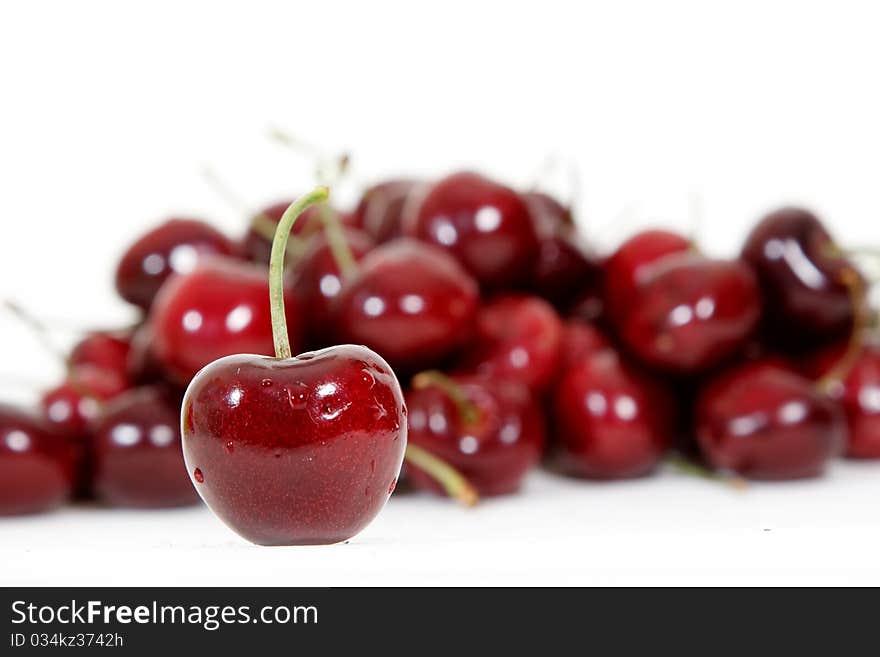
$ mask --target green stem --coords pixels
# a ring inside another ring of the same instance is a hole
[[[457,408],[460,417],[466,426],[476,423],[479,419],[480,411],[476,404],[467,398],[461,386],[449,376],[437,370],[428,370],[415,375],[412,380],[412,387],[417,390],[421,390],[433,386],[440,388],[453,402]]]
[[[52,340],[49,336],[49,329],[45,323],[32,315],[20,305],[14,301],[6,299],[3,303],[6,309],[33,333],[47,351],[57,358],[67,368],[67,356]]]
[[[449,497],[467,506],[473,506],[478,502],[479,498],[477,491],[467,480],[464,476],[447,463],[424,449],[409,442],[406,448],[405,456],[406,460],[423,471],[442,486]]]
[[[739,490],[744,490],[747,486],[746,481],[740,477],[727,475],[717,472],[684,457],[679,455],[674,454],[666,457],[666,463],[682,474],[693,476],[708,480],[717,481],[727,484]]]
[[[289,340],[284,302],[283,272],[288,240],[294,223],[301,213],[313,205],[326,201],[329,196],[329,190],[323,186],[317,188],[293,202],[283,214],[276,228],[271,251],[269,271],[269,288],[271,319],[276,357],[280,359],[286,359],[292,356]]]
[[[357,263],[341,225],[338,215],[328,204],[320,208],[320,217],[331,253],[343,279],[349,278],[357,269]]]

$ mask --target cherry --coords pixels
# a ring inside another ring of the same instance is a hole
[[[695,413],[696,434],[702,453],[711,465],[720,469],[731,470],[747,478],[776,480],[819,476],[827,462],[842,447],[845,437],[845,426],[839,406],[819,391],[811,381],[775,363],[763,361],[755,361],[740,366],[715,378],[699,395]]]
[[[41,419],[29,413],[5,404],[0,404],[0,516],[41,512],[57,507],[70,497],[73,484],[73,473],[72,454],[67,441],[53,434]]]
[[[560,350],[561,354],[559,372],[565,372],[570,367],[578,363],[595,353],[614,346],[603,331],[594,325],[577,319],[569,319],[563,326],[563,330]]]
[[[341,338],[354,343],[364,344],[380,353],[396,368],[411,371],[434,366],[455,354],[471,338],[479,299],[477,285],[455,259],[436,247],[403,237],[380,246],[365,256],[354,275],[344,285],[337,302],[338,331]]]
[[[315,237],[310,243],[301,257],[296,263],[293,274],[293,288],[302,304],[309,311],[305,319],[309,344],[316,346],[328,346],[334,333],[335,319],[335,302],[342,288],[344,278],[353,274],[357,264],[374,246],[374,242],[367,234],[357,229],[346,227],[341,232],[341,237],[345,242],[346,252],[350,254],[350,261],[346,255],[339,261],[339,249],[334,250],[332,242],[325,233]]]
[[[748,237],[742,251],[742,257],[751,264],[758,276],[764,296],[768,328],[773,336],[785,346],[807,344],[840,335],[850,330],[853,322],[854,306],[852,283],[855,270],[847,259],[839,255],[827,230],[815,215],[801,208],[787,207],[768,214],[757,224]]]
[[[609,347],[591,353],[567,369],[555,389],[552,406],[555,435],[555,462],[565,473],[589,478],[610,479],[637,477],[647,474],[655,468],[665,451],[672,443],[674,437],[672,404],[667,391],[642,372],[625,363],[617,351]]]
[[[114,372],[89,365],[83,365],[70,369],[63,383],[47,391],[42,395],[40,403],[45,417],[53,433],[70,437],[77,437],[83,435],[92,421],[97,417],[102,404],[124,392],[129,386],[128,381]]]
[[[408,203],[424,185],[420,181],[408,179],[391,179],[372,186],[364,192],[352,216],[352,222],[368,234],[379,244],[403,236],[403,216]]]
[[[172,380],[185,384],[204,366],[220,357],[237,353],[271,354],[273,349],[273,334],[268,297],[269,281],[267,269],[258,265],[222,258],[202,259],[191,273],[170,279],[157,298],[148,318],[152,335],[152,353]],[[290,323],[290,339],[299,344],[301,332],[297,301],[293,295],[288,295],[286,302]]]
[[[647,275],[652,265],[670,255],[689,251],[692,247],[691,241],[676,233],[657,229],[642,231],[623,243],[604,263],[602,280],[603,284],[605,309],[612,317],[617,318],[631,305],[631,301],[637,287]]]
[[[810,374],[828,383],[824,387],[829,395],[841,404],[846,414],[848,429],[846,453],[850,458],[880,459],[880,346],[875,342],[869,342],[862,346],[852,363],[839,377],[834,373],[842,358],[846,356],[846,345],[834,345],[823,350],[815,357]]]
[[[466,352],[460,365],[460,370],[476,372],[490,378],[512,379],[522,382],[538,394],[547,387],[556,373],[560,361],[563,332],[562,322],[551,305],[538,297],[522,295],[506,295],[492,300],[481,308],[477,316],[477,333],[472,345]]]
[[[185,394],[182,413],[182,441],[186,465],[200,495],[215,514],[246,539],[264,545],[325,544],[346,540],[363,529],[382,508],[395,487],[404,455],[407,431],[403,395],[393,371],[381,357],[363,346],[345,345],[292,357],[286,324],[282,272],[291,225],[302,210],[327,198],[327,188],[320,188],[293,203],[279,221],[270,259],[270,304],[276,358],[246,354],[231,355],[209,364],[193,379]]]
[[[131,390],[106,405],[94,428],[91,449],[93,468],[92,488],[98,500],[113,506],[148,508],[173,507],[195,503],[199,499],[188,476],[181,453],[180,430],[180,398],[165,388],[154,386]]]
[[[127,360],[126,372],[129,380],[135,385],[147,385],[157,383],[173,384],[175,382],[167,380],[162,365],[157,358],[153,347],[154,333],[150,322],[144,322],[135,329],[132,335],[131,344]]]
[[[128,330],[121,331],[94,331],[87,334],[73,347],[67,360],[69,367],[74,368],[88,366],[114,373],[123,379],[128,379],[128,361],[131,349],[132,332]]]
[[[199,256],[209,254],[230,256],[236,253],[236,247],[226,236],[205,222],[193,219],[170,219],[143,235],[126,250],[117,267],[116,274],[116,289],[125,300],[146,310],[150,307],[158,291],[166,279],[173,273],[188,273],[194,268]]]
[[[413,386],[406,396],[406,403],[409,414],[409,441],[453,466],[482,495],[489,496],[509,494],[516,491],[528,470],[538,463],[545,444],[545,428],[541,410],[526,387],[513,381],[469,376],[448,377],[435,370],[418,374],[413,380]],[[416,487],[437,491],[441,489],[435,478],[410,461],[406,476]]]
[[[621,336],[629,349],[647,364],[675,373],[692,374],[704,371],[722,362],[742,349],[756,327],[761,313],[760,295],[754,274],[743,261],[712,260],[691,252],[667,257],[655,264],[638,284],[618,322]]]
[[[538,252],[538,239],[528,207],[520,196],[511,189],[475,173],[461,172],[449,176],[433,184],[426,192],[415,211],[405,217],[405,230],[408,234],[451,252],[484,288],[502,288],[526,281],[534,267]]]

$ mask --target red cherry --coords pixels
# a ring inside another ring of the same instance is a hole
[[[666,390],[660,387],[645,374],[624,363],[617,351],[611,347],[594,352],[570,367],[562,377],[555,391],[553,401],[553,419],[556,443],[555,448],[557,463],[566,473],[590,478],[609,479],[636,477],[647,474],[655,468],[665,451],[672,443],[674,435],[671,407],[672,403]]]
[[[841,412],[835,403],[819,392],[812,382],[791,371],[772,363],[758,361],[743,365],[716,378],[700,393],[696,408],[696,433],[701,450],[710,464],[716,468],[734,471],[743,476],[755,479],[788,479],[818,476],[829,459],[842,447],[845,436],[845,426]]]
[[[474,173],[464,172],[451,175],[432,185],[426,192],[414,213],[405,217],[405,230],[407,234],[442,248],[453,254],[481,285],[490,288],[505,287],[526,281],[533,269],[538,252],[538,240],[528,207],[520,196],[511,189]]]
[[[409,239],[400,239],[380,246],[364,257],[355,274],[345,284],[338,300],[337,311],[339,334],[343,340],[366,345],[380,353],[396,368],[412,371],[435,365],[450,357],[469,340],[472,334],[479,297],[476,284],[454,259],[435,247]]]
[[[405,406],[399,384],[388,364],[368,348],[350,345],[334,347],[292,358],[286,323],[283,282],[283,269],[291,225],[304,209],[327,198],[327,188],[319,188],[292,204],[279,221],[270,257],[270,306],[275,358],[240,353],[214,361],[198,373],[185,392],[182,413],[182,446],[187,468],[198,491],[211,510],[242,536],[260,545],[321,544],[343,541],[363,529],[382,508],[396,485],[406,446]]]
[[[272,354],[273,339],[268,298],[269,282],[267,268],[228,259],[212,258],[201,261],[192,273],[170,279],[157,298],[148,320],[152,331],[152,351],[170,377],[180,383],[186,383],[204,366],[220,357],[237,353]],[[290,338],[298,345],[301,333],[298,306],[293,295],[287,295],[286,303],[290,326]]]
[[[636,289],[647,275],[652,265],[669,255],[682,253],[691,250],[692,246],[691,242],[678,234],[663,230],[647,230],[637,234],[622,244],[603,264],[604,307],[612,317],[619,317],[630,305]]]
[[[577,364],[597,352],[614,347],[603,331],[594,325],[577,319],[570,319],[564,323],[560,350],[561,354],[559,372],[564,373],[570,367]]]
[[[199,499],[188,476],[181,453],[179,397],[158,386],[132,390],[115,399],[105,407],[94,428],[91,449],[93,468],[93,491],[100,501],[113,506],[149,508],[172,507],[196,503]]]
[[[131,349],[132,331],[95,331],[88,334],[75,345],[68,358],[69,367],[74,368],[88,366],[112,372],[124,379],[128,378],[128,360]]]
[[[236,247],[227,237],[205,222],[191,219],[171,219],[143,235],[127,249],[118,265],[116,273],[116,289],[124,299],[146,310],[150,307],[160,287],[172,273],[187,273],[193,270],[200,255],[232,255],[236,253]]]
[[[750,233],[743,248],[742,257],[751,264],[758,276],[764,296],[769,328],[783,346],[791,347],[793,343],[807,343],[851,332],[854,313],[853,292],[848,281],[854,270],[852,264],[846,259],[836,254],[835,246],[827,230],[814,214],[800,208],[783,208],[767,215]]]
[[[90,423],[97,417],[102,404],[124,392],[129,386],[128,381],[113,372],[88,365],[83,365],[70,370],[64,382],[43,394],[40,401],[43,413],[53,433],[69,437],[77,437],[85,433]]]
[[[372,186],[364,192],[352,216],[352,223],[366,232],[379,244],[403,236],[403,219],[405,208],[410,201],[424,185],[421,181],[406,179],[391,179]]]
[[[830,396],[841,404],[846,414],[848,427],[847,456],[854,458],[873,459],[880,459],[880,346],[875,343],[868,343],[861,351],[842,381],[835,381],[826,386]],[[833,346],[822,351],[817,358],[811,374],[818,378],[830,373],[847,351],[846,344]]]
[[[676,373],[692,374],[707,370],[742,350],[758,323],[761,309],[759,292],[755,276],[747,265],[741,261],[712,260],[696,254],[686,253],[667,257],[651,268],[629,299],[629,305],[619,321],[621,336],[629,349],[647,364]]]
[[[490,378],[511,379],[521,382],[535,392],[541,392],[547,387],[556,373],[561,356],[563,325],[554,308],[540,298],[521,295],[507,295],[494,299],[479,310],[477,317],[477,334],[472,346],[462,358],[460,370],[476,372]]]
[[[294,267],[292,287],[304,308],[308,309],[305,319],[309,343],[318,346],[327,346],[332,338],[336,318],[334,308],[336,300],[342,288],[344,278],[330,243],[326,235],[322,234],[313,239]],[[354,262],[358,262],[370,251],[374,248],[374,242],[365,232],[351,228],[345,228],[342,234]]]
[[[14,515],[41,512],[57,507],[70,497],[73,484],[73,472],[72,455],[68,441],[52,434],[39,418],[9,405],[0,404],[0,516]]]
[[[423,381],[406,394],[406,403],[409,414],[409,441],[455,467],[480,494],[488,496],[509,494],[516,491],[528,470],[538,463],[545,443],[545,428],[541,410],[526,387],[511,381],[459,376],[448,378],[436,372],[419,374],[414,381]],[[442,492],[435,478],[410,462],[407,471],[408,478],[416,487]]]

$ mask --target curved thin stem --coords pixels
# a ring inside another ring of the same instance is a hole
[[[476,490],[467,480],[464,476],[447,463],[426,450],[411,443],[407,444],[405,455],[405,459],[423,471],[442,486],[447,495],[466,506],[473,506],[479,501],[479,496]]]
[[[666,457],[665,462],[680,473],[708,480],[715,481],[728,485],[735,489],[740,490],[745,490],[748,486],[746,481],[740,477],[728,475],[715,471],[682,456],[675,454]]]
[[[437,370],[428,370],[415,375],[412,380],[412,387],[417,390],[421,390],[433,386],[440,388],[454,403],[461,419],[467,426],[479,421],[480,411],[476,404],[467,398],[461,386],[449,376]]]
[[[331,253],[343,279],[349,278],[357,269],[357,262],[349,245],[337,214],[328,204],[320,208],[320,217]]]
[[[4,307],[25,326],[33,333],[47,351],[57,358],[66,368],[68,359],[66,354],[55,344],[49,336],[49,328],[43,321],[35,317],[16,302],[8,299],[3,301]]]
[[[325,187],[321,186],[293,202],[283,214],[276,228],[271,251],[269,270],[269,285],[270,307],[273,335],[276,357],[280,359],[286,359],[292,356],[289,340],[284,302],[283,272],[288,241],[293,224],[303,211],[316,204],[327,200],[329,196],[329,190]]]

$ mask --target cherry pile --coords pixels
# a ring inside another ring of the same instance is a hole
[[[702,469],[749,479],[776,480],[818,476],[833,457],[880,459],[880,345],[872,339],[867,279],[818,218],[802,208],[783,208],[760,219],[735,258],[710,258],[685,236],[661,229],[641,231],[604,256],[586,247],[569,209],[544,192],[516,190],[474,172],[459,172],[435,181],[388,179],[368,188],[351,210],[320,203],[306,207],[284,240],[283,307],[271,308],[269,266],[275,231],[285,233],[291,201],[275,203],[250,218],[238,240],[201,219],[170,219],[138,238],[122,255],[114,279],[119,295],[143,312],[138,325],[85,334],[65,359],[66,375],[34,411],[0,405],[0,515],[48,510],[74,497],[113,506],[166,507],[194,503],[201,495],[224,520],[256,543],[290,543],[288,524],[297,523],[297,542],[331,542],[352,535],[379,510],[402,476],[407,484],[472,502],[479,496],[515,494],[527,472],[539,465],[568,476],[608,480],[650,475],[671,452]],[[345,440],[328,441],[329,428],[345,417]],[[280,448],[285,439],[310,445],[293,454]],[[286,319],[279,351],[278,311]],[[187,466],[181,455],[181,404]],[[288,509],[305,496],[317,501]]]

